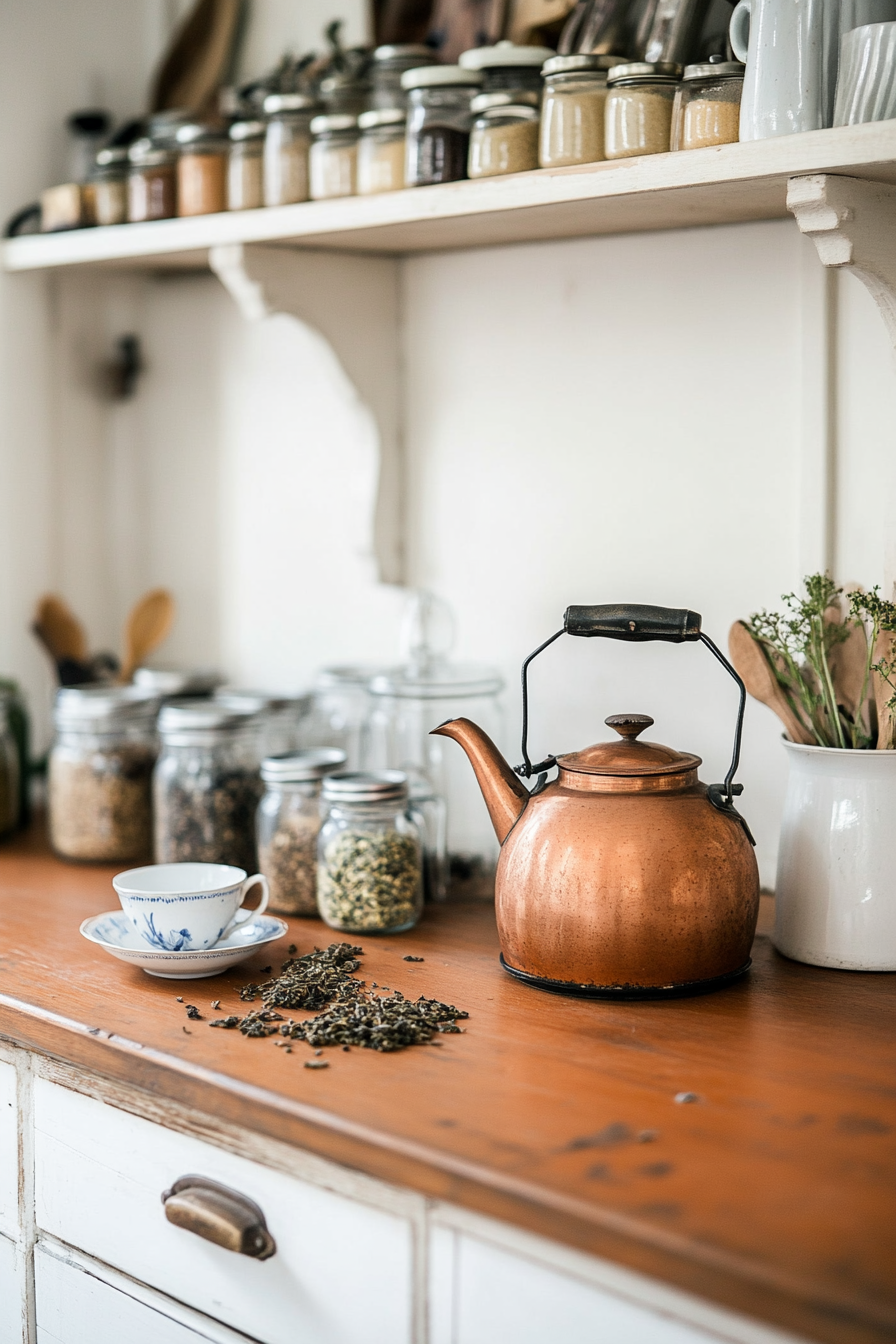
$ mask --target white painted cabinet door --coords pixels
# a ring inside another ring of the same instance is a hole
[[[0,1234],[0,1344],[25,1344],[25,1291],[23,1254],[13,1241]]]
[[[19,1220],[18,1201],[18,1136],[16,1070],[12,1063],[0,1059],[0,1232],[13,1238],[17,1237]]]

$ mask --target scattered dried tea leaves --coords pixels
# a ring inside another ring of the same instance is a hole
[[[197,1007],[193,1005],[186,1005],[186,1009],[187,1017],[193,1020],[202,1020],[201,1015]]]
[[[314,1059],[304,1061],[304,1067],[311,1069],[319,1069],[328,1068],[329,1064],[327,1061]]]
[[[356,995],[361,992],[362,984],[352,978],[352,973],[361,967],[357,957],[362,953],[360,948],[345,942],[340,944],[334,943],[324,950],[319,949],[284,963],[280,975],[264,982],[244,986],[240,993],[242,1002],[253,1002],[260,997],[267,1008],[276,1008],[316,1010],[337,999]]]
[[[403,957],[404,962],[409,962],[420,963],[424,961],[424,958],[420,956],[407,955]]]

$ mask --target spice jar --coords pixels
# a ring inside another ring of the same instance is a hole
[[[358,118],[358,127],[361,132],[357,154],[357,190],[359,195],[375,194],[404,188],[406,113],[400,108],[367,111]]]
[[[434,64],[439,60],[436,53],[432,48],[419,44],[390,44],[379,46],[374,50],[369,74],[371,82],[371,107],[376,110],[407,109],[407,93],[402,89],[401,77],[408,70]]]
[[[177,214],[176,153],[172,147],[154,143],[149,137],[133,142],[128,151],[129,168],[127,181],[128,211],[127,217],[130,222],[139,222],[170,218]]]
[[[227,209],[232,210],[242,210],[260,208],[264,203],[263,158],[265,126],[260,120],[234,122],[229,129],[230,146],[227,169]]]
[[[607,159],[613,159],[666,152],[670,149],[672,109],[682,67],[669,63],[638,62],[614,66],[608,73],[608,94],[605,111],[605,154]]]
[[[331,927],[349,932],[397,932],[414,926],[422,911],[422,846],[419,828],[408,808],[408,788],[405,776],[396,770],[373,773],[334,774],[323,780],[322,795],[327,812],[318,841],[318,907],[321,916]]]
[[[318,106],[311,97],[296,93],[285,94],[269,94],[264,101],[264,109],[267,119],[264,147],[264,202],[267,207],[308,201],[308,159],[311,142],[310,123]]]
[[[315,200],[355,195],[356,188],[358,125],[356,116],[345,114],[316,116],[309,125],[313,138],[309,156],[310,197]]]
[[[542,167],[557,167],[601,161],[605,159],[605,110],[608,70],[619,63],[618,56],[584,55],[554,56],[543,65],[544,88],[541,119],[539,162]]]
[[[260,776],[259,725],[257,715],[233,712],[212,701],[192,700],[173,701],[162,708],[158,721],[161,749],[153,780],[155,862],[209,862],[236,865],[251,873],[256,867],[255,816],[262,789]]]
[[[466,179],[470,129],[472,125],[471,98],[482,83],[481,73],[458,66],[434,65],[406,71],[402,76],[402,86],[408,93],[409,103],[406,151],[405,186],[420,186]]]
[[[537,107],[507,101],[515,95],[499,94],[480,94],[472,101],[472,109],[476,116],[470,138],[468,166],[468,174],[471,179],[526,171],[538,168],[539,113]]]
[[[542,91],[542,65],[556,54],[552,49],[538,46],[519,46],[509,41],[501,41],[493,45],[477,47],[462,53],[459,58],[459,65],[465,69],[480,72],[483,78],[482,92],[486,94],[511,91],[515,93],[526,91],[534,94],[540,99]]]
[[[738,62],[711,62],[686,66],[674,103],[671,139],[672,150],[686,150],[739,141],[740,107],[745,67]]]
[[[304,725],[312,710],[313,698],[311,694],[284,695],[222,687],[214,691],[215,702],[231,712],[256,715],[259,725],[261,754],[265,757],[298,751],[304,747]]]
[[[322,669],[317,676],[313,693],[311,714],[302,727],[302,747],[338,747],[346,752],[348,770],[360,770],[367,762],[367,720],[370,707],[368,689],[371,679],[382,669],[364,665],[339,665]]]
[[[148,858],[152,848],[152,774],[157,752],[154,728],[158,702],[135,687],[96,686],[59,689],[54,706],[55,736],[48,761],[48,801],[50,842],[61,857],[89,861],[130,861]]]
[[[89,210],[93,223],[99,226],[118,225],[128,220],[128,170],[129,166],[128,151],[127,147],[112,147],[98,151],[85,192],[89,205]]]
[[[270,909],[281,914],[317,916],[317,855],[318,837],[322,822],[320,807],[321,783],[325,775],[344,768],[346,754],[336,748],[313,751],[272,755],[262,761],[260,773],[266,789],[257,811],[257,839],[259,870],[269,879]]]
[[[200,216],[225,211],[227,202],[227,169],[229,142],[224,136],[201,124],[189,123],[180,127],[177,133],[179,152],[177,163],[177,214],[182,217]]]
[[[20,819],[20,770],[19,753],[9,718],[9,697],[6,692],[0,690],[0,837],[16,829]]]

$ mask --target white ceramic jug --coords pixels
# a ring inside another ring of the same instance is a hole
[[[789,760],[789,775],[778,860],[774,944],[786,956],[815,965],[866,971],[896,971],[896,751],[852,750],[797,745],[783,739]]]

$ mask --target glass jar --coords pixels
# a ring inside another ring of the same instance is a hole
[[[56,853],[66,859],[125,862],[148,859],[152,850],[152,775],[157,753],[155,722],[158,702],[135,687],[95,686],[62,688],[57,693],[54,710],[55,735],[48,762],[48,802],[50,841]]]
[[[406,114],[402,108],[365,111],[358,119],[360,134],[357,155],[357,190],[359,195],[373,194],[398,190],[404,187]]]
[[[511,92],[516,93],[526,91],[533,93],[540,99],[542,91],[542,65],[556,54],[552,49],[536,46],[519,46],[509,41],[501,41],[493,45],[477,47],[462,53],[459,58],[459,65],[465,69],[480,72],[483,78],[482,93]]]
[[[745,67],[740,62],[711,62],[686,66],[674,103],[671,138],[671,149],[676,151],[737,142],[739,138],[739,119]]]
[[[16,829],[20,820],[20,769],[19,752],[9,719],[9,694],[0,690],[0,837]]]
[[[304,748],[304,726],[312,711],[313,698],[311,694],[284,695],[222,687],[214,691],[215,702],[231,712],[256,715],[259,723],[261,753],[264,757],[296,752]]]
[[[177,133],[179,152],[177,162],[177,214],[183,218],[223,212],[227,206],[227,171],[229,140],[201,124],[189,123],[180,127]]]
[[[177,214],[176,153],[171,147],[154,144],[150,138],[144,138],[133,143],[128,152],[129,166],[127,182],[128,210],[127,217],[129,222],[140,222],[170,218]]]
[[[113,147],[99,150],[86,190],[92,221],[98,226],[118,225],[128,220],[128,170],[129,166],[128,149],[124,147]]]
[[[217,671],[210,669],[190,669],[143,666],[136,669],[133,678],[133,684],[149,694],[156,696],[159,700],[190,697],[209,698],[225,679]]]
[[[672,111],[681,70],[680,66],[664,62],[638,62],[614,66],[608,73],[608,94],[605,110],[605,153],[607,160],[666,152],[670,149]]]
[[[334,774],[323,780],[322,797],[327,810],[318,840],[318,906],[321,917],[334,929],[359,933],[398,932],[415,926],[422,912],[422,846],[419,826],[408,806],[408,786],[404,775],[396,770],[373,773]]]
[[[421,186],[465,179],[467,175],[469,136],[472,123],[471,98],[482,84],[482,75],[477,71],[463,69],[459,66],[435,65],[406,71],[402,76],[402,88],[408,93],[409,105],[407,128],[405,186]]]
[[[374,50],[370,72],[371,86],[371,107],[376,110],[407,109],[407,93],[402,89],[401,77],[408,70],[434,64],[439,60],[437,54],[432,48],[419,44],[390,44],[379,46]]]
[[[312,119],[310,127],[313,138],[309,156],[310,197],[315,200],[355,195],[356,188],[358,129],[357,117],[346,114],[316,116]]]
[[[308,176],[308,159],[311,142],[310,123],[318,107],[312,98],[298,93],[285,94],[269,94],[264,101],[264,109],[267,120],[264,145],[264,202],[267,207],[303,202],[309,199]]]
[[[236,121],[229,129],[230,145],[227,170],[227,209],[232,210],[258,209],[264,205],[263,159],[265,128],[263,121]]]
[[[489,177],[532,170],[538,167],[539,112],[537,107],[507,101],[516,95],[498,94],[481,94],[472,100],[472,110],[476,116],[470,138],[468,168],[469,178]]]
[[[584,55],[555,56],[543,66],[544,90],[542,105],[539,162],[542,167],[557,167],[601,161],[605,159],[605,110],[608,69],[619,64],[618,56]]]
[[[354,771],[364,768],[367,761],[366,727],[370,704],[368,689],[371,679],[382,669],[364,665],[340,665],[322,669],[315,682],[311,714],[302,727],[302,745],[307,748],[336,747],[345,751],[347,769]]]
[[[268,879],[270,892],[269,908],[277,913],[289,915],[317,916],[317,844],[322,821],[320,806],[321,783],[325,776],[345,767],[345,753],[335,748],[315,751],[272,755],[263,759],[260,770],[266,790],[258,807],[256,827],[259,869]]]
[[[0,679],[0,699],[5,700],[6,721],[16,747],[18,785],[19,791],[18,824],[25,827],[31,819],[31,799],[30,795],[31,773],[30,747],[31,741],[31,721],[26,702],[18,683],[10,679]]]
[[[232,864],[252,874],[256,869],[255,816],[262,789],[260,776],[259,723],[256,715],[232,712],[210,701],[184,700],[164,705],[157,721],[162,746],[153,777],[155,862],[204,862]]]

